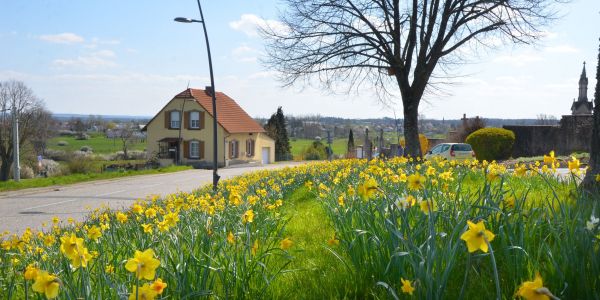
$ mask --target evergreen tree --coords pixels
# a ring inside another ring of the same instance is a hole
[[[350,153],[353,151],[354,151],[355,146],[354,141],[353,133],[352,129],[350,129],[349,134],[347,146],[347,150],[349,154]]]
[[[584,187],[589,191],[592,192],[600,190],[600,182],[596,180],[597,176],[600,176],[600,47],[599,45],[598,54],[598,60],[596,74],[596,84],[594,96],[593,123],[589,166],[590,168],[587,172],[583,182]]]
[[[269,136],[275,140],[275,160],[277,161],[288,160],[290,157],[290,148],[289,140],[286,127],[286,120],[282,110],[282,107],[278,107],[277,112],[271,116],[264,128]]]

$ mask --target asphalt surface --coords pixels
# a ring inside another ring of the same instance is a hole
[[[39,230],[43,229],[42,223],[51,224],[51,220],[55,215],[65,222],[69,217],[78,221],[83,220],[90,210],[106,205],[113,210],[128,207],[138,199],[144,199],[150,195],[158,195],[162,196],[178,192],[190,192],[203,185],[212,183],[212,170],[201,170],[193,169],[174,173],[151,175],[145,175],[98,181],[55,187],[32,189],[0,193],[0,232],[8,231],[16,233],[21,233],[28,227]],[[220,169],[219,174],[223,180],[248,172],[264,169],[275,169],[300,164],[293,162],[258,166],[249,166]]]

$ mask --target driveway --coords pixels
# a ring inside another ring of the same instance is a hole
[[[162,196],[178,192],[189,192],[203,185],[212,183],[212,170],[199,170],[195,169],[172,173],[153,175],[145,175],[108,180],[104,180],[58,187],[31,189],[0,193],[0,232],[7,231],[21,233],[28,227],[40,230],[43,222],[51,223],[51,219],[56,216],[63,220],[70,218],[80,221],[87,215],[90,210],[105,205],[112,209],[117,209],[128,207],[137,199],[144,199],[149,195],[158,195]],[[276,169],[301,164],[297,162],[287,162],[262,166],[248,166],[220,169],[219,174],[222,180],[249,172],[264,169]]]

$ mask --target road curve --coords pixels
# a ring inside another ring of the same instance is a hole
[[[212,182],[212,170],[204,170],[195,169],[171,173],[151,175],[144,175],[107,180],[103,180],[50,188],[29,189],[17,191],[0,193],[0,232],[8,231],[21,234],[26,228],[41,230],[44,222],[50,224],[53,217],[57,216],[62,220],[72,218],[78,221],[83,220],[90,210],[105,205],[113,209],[118,209],[130,206],[136,199],[143,199],[150,195],[158,195],[162,196],[177,192],[189,192],[201,186]],[[295,161],[261,166],[249,166],[219,169],[220,179],[226,179],[245,173],[263,169],[276,169],[300,164]]]

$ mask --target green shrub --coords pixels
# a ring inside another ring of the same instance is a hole
[[[303,154],[304,159],[307,160],[322,160],[327,159],[327,153],[325,145],[319,141],[314,141],[313,144],[308,147],[304,149]]]
[[[96,169],[92,160],[89,158],[82,156],[76,156],[68,162],[68,169],[71,174],[81,174],[96,173]]]
[[[467,137],[466,142],[471,145],[476,154],[477,159],[490,161],[493,160],[505,159],[510,157],[515,140],[515,136],[512,131],[500,128],[483,128],[472,133]]]

